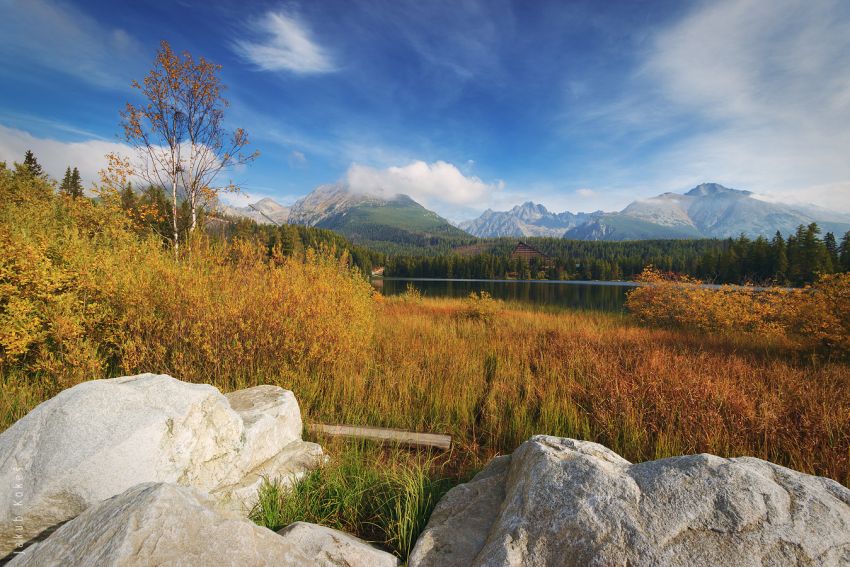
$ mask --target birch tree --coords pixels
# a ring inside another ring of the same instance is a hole
[[[181,190],[191,207],[190,235],[198,226],[197,212],[199,207],[214,199],[220,192],[239,190],[234,184],[216,185],[217,180],[222,172],[235,166],[249,163],[258,156],[259,152],[247,153],[245,149],[249,142],[247,134],[241,127],[229,132],[224,125],[224,112],[229,102],[222,96],[225,89],[220,77],[221,66],[200,58],[196,61],[188,51],[178,56],[166,41],[162,41],[151,70],[141,83],[134,81],[131,85],[142,94],[143,102],[137,105],[128,102],[121,114],[125,140],[136,149],[138,160],[134,172],[147,182],[170,190],[172,237],[175,257],[179,252],[178,195]]]

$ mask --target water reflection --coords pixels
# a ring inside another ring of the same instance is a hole
[[[382,293],[389,296],[404,293],[409,283],[427,297],[466,297],[472,292],[488,291],[494,298],[510,301],[518,301],[538,305],[576,309],[598,310],[614,312],[623,311],[626,294],[632,286],[626,283],[610,282],[515,281],[507,280],[445,280],[423,279],[372,279],[372,284]]]

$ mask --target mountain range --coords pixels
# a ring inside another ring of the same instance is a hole
[[[550,213],[545,207],[529,202],[505,212],[486,211],[480,218],[460,224],[461,228],[478,237],[511,236],[557,236],[579,240],[626,240],[736,237],[743,233],[749,237],[772,236],[778,231],[786,235],[792,233],[800,224],[807,225],[815,221],[825,231],[840,233],[850,230],[850,214],[837,213],[811,206],[799,206],[767,201],[748,191],[733,189],[714,183],[704,183],[683,194],[669,192],[651,198],[634,201],[619,212],[565,213]]]
[[[823,230],[842,234],[850,229],[850,215],[810,206],[801,206],[767,201],[748,191],[733,189],[714,183],[704,183],[683,194],[667,193],[633,202],[619,212],[598,211],[587,213],[551,212],[544,205],[527,202],[502,212],[487,210],[478,218],[460,223],[457,227],[404,194],[387,198],[354,192],[345,184],[322,185],[290,207],[284,207],[268,198],[247,207],[222,207],[224,214],[248,217],[260,223],[299,224],[334,230],[359,243],[389,242],[417,246],[467,238],[471,235],[478,237],[521,237],[544,236],[583,240],[626,240],[736,237],[740,235],[770,237],[778,231],[786,235],[794,232],[797,226],[816,222]]]
[[[475,236],[488,237],[519,237],[523,236],[562,237],[566,231],[585,224],[602,215],[602,210],[595,213],[573,213],[569,212],[555,213],[548,211],[545,206],[530,201],[504,212],[499,212],[488,209],[477,219],[461,222],[458,227]]]
[[[386,242],[415,246],[428,246],[446,239],[469,238],[468,234],[434,212],[427,209],[406,195],[384,198],[352,191],[346,184],[339,183],[320,186],[290,207],[284,207],[267,198],[247,207],[222,207],[220,211],[227,215],[251,218],[261,224],[298,224],[333,230],[360,244],[372,244]]]

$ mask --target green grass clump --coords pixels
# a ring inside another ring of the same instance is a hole
[[[251,514],[251,519],[258,524],[276,531],[296,521],[310,522],[345,531],[388,550],[405,561],[438,501],[457,481],[443,476],[434,457],[412,454],[398,448],[388,453],[370,445],[352,443],[347,445],[327,463],[303,477],[290,487],[283,486],[278,479],[266,479],[258,493],[258,500]]]

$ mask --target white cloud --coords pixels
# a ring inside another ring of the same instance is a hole
[[[704,126],[671,151],[648,163],[648,167],[658,171],[675,171],[676,178],[686,177],[696,181],[715,178],[737,187],[768,194],[784,200],[805,201],[850,210],[850,133],[847,120],[850,115],[850,4],[841,0],[776,0],[770,3],[757,0],[727,0],[707,3],[674,26],[660,33],[642,69],[641,78],[659,86],[665,103],[673,104],[673,109],[704,122]]]
[[[253,26],[259,29],[264,37],[261,41],[237,40],[233,45],[235,51],[258,68],[265,71],[288,71],[304,74],[329,72],[336,69],[327,53],[312,40],[310,30],[295,15],[282,11],[280,12],[269,12],[263,17],[253,22]]]
[[[500,181],[493,183],[486,183],[477,177],[464,175],[455,165],[443,161],[439,161],[429,164],[423,161],[415,161],[405,166],[379,169],[357,164],[351,166],[346,175],[346,181],[353,191],[388,197],[404,194],[409,196],[426,207],[441,210],[454,208],[458,206],[480,208],[482,204],[490,200],[495,192],[502,189],[504,184]]]
[[[24,131],[0,125],[0,161],[6,161],[9,166],[14,162],[22,162],[25,150],[32,150],[39,162],[48,174],[60,180],[68,166],[78,168],[85,186],[89,187],[93,182],[99,179],[98,171],[106,166],[106,153],[119,153],[129,157],[133,150],[124,144],[99,140],[89,140],[78,142],[64,142],[47,138],[38,138]]]
[[[139,43],[123,29],[104,26],[80,10],[66,4],[49,0],[3,0],[0,4],[2,15],[0,19],[0,50],[3,54],[4,66],[9,73],[14,73],[17,65],[38,66],[69,75],[100,87],[115,88],[129,88],[131,78],[143,67],[144,57]]]
[[[576,195],[583,198],[588,198],[595,197],[597,193],[593,190],[588,188],[580,188],[575,191]]]

